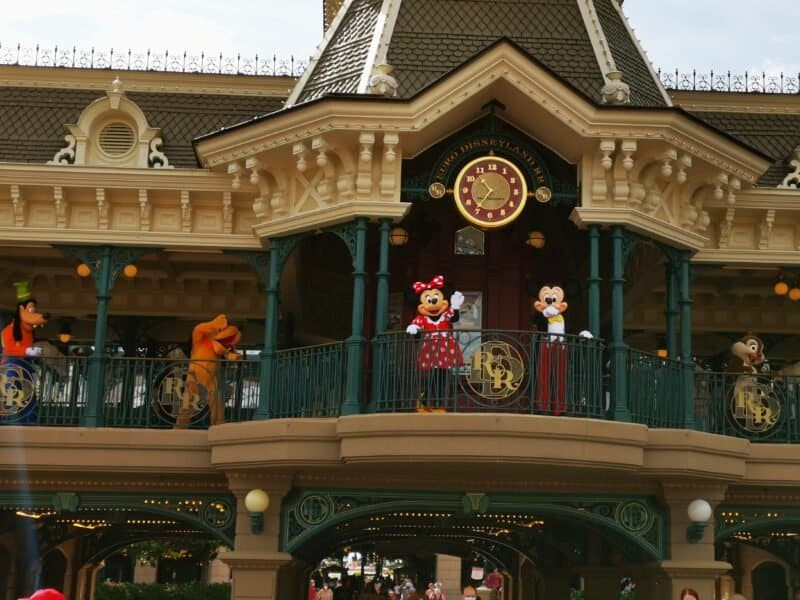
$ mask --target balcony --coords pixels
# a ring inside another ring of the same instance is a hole
[[[685,428],[760,441],[794,443],[800,440],[800,376],[701,372],[679,361],[625,348],[620,378],[614,373],[612,353],[603,340],[520,331],[460,330],[447,335],[427,334],[418,338],[404,333],[380,334],[372,340],[368,368],[348,368],[348,341],[280,351],[268,363],[262,359],[196,364],[189,360],[111,357],[104,360],[103,371],[99,424],[106,427],[147,428],[206,428],[212,423],[214,411],[223,413],[225,423],[270,418],[339,417],[343,412],[348,379],[354,372],[362,395],[361,412],[378,413],[417,412],[468,413],[505,413],[630,421],[656,428]],[[84,356],[41,359],[6,359],[0,372],[0,418],[3,424],[54,426],[83,426],[93,398],[89,362]],[[425,355],[439,349],[454,357],[441,368],[427,368]],[[266,368],[272,372],[262,381]]]

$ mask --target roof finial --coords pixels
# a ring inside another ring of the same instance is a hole
[[[394,68],[390,65],[386,64],[380,64],[375,66],[372,76],[370,78],[368,91],[372,94],[381,95],[389,97],[394,97],[398,95],[398,82],[391,74]]]
[[[623,73],[617,70],[607,72],[605,76],[607,81],[601,91],[602,103],[605,104],[617,105],[630,103],[630,87],[622,81]]]

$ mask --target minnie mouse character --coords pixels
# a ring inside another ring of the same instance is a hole
[[[419,295],[420,303],[417,308],[418,314],[406,330],[408,334],[417,335],[421,332],[432,332],[426,336],[418,357],[418,365],[421,370],[440,369],[461,366],[463,362],[463,357],[455,337],[450,333],[451,325],[459,320],[459,311],[464,301],[463,293],[457,291],[452,294],[449,302],[444,297],[442,290],[444,286],[444,279],[442,275],[437,275],[429,283],[415,282],[412,287],[415,293]]]
[[[464,362],[460,347],[451,331],[451,325],[459,320],[459,311],[464,301],[463,293],[457,291],[452,294],[448,303],[443,294],[444,278],[441,274],[436,276],[429,283],[415,282],[412,288],[419,297],[418,314],[408,326],[406,330],[408,334],[414,335],[425,334],[417,359],[417,365],[420,370],[429,374],[429,386],[436,395],[441,395],[441,388],[446,380],[444,371],[449,368],[460,367]]]

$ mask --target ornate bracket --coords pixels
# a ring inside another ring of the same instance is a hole
[[[133,263],[139,257],[159,250],[154,248],[95,247],[85,246],[69,246],[57,245],[57,249],[80,260],[91,268],[91,273],[99,293],[110,291],[126,265]],[[98,277],[103,259],[107,256],[111,260],[110,271],[109,290],[100,290],[101,281]]]
[[[248,264],[254,270],[261,280],[266,288],[269,281],[269,274],[270,252],[266,251],[259,252],[257,251],[246,251],[226,250],[225,254],[237,257]]]

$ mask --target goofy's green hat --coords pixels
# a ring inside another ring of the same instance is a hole
[[[21,282],[14,282],[13,285],[16,291],[16,298],[18,303],[26,302],[32,299],[32,295],[30,289],[30,281],[23,281]]]

